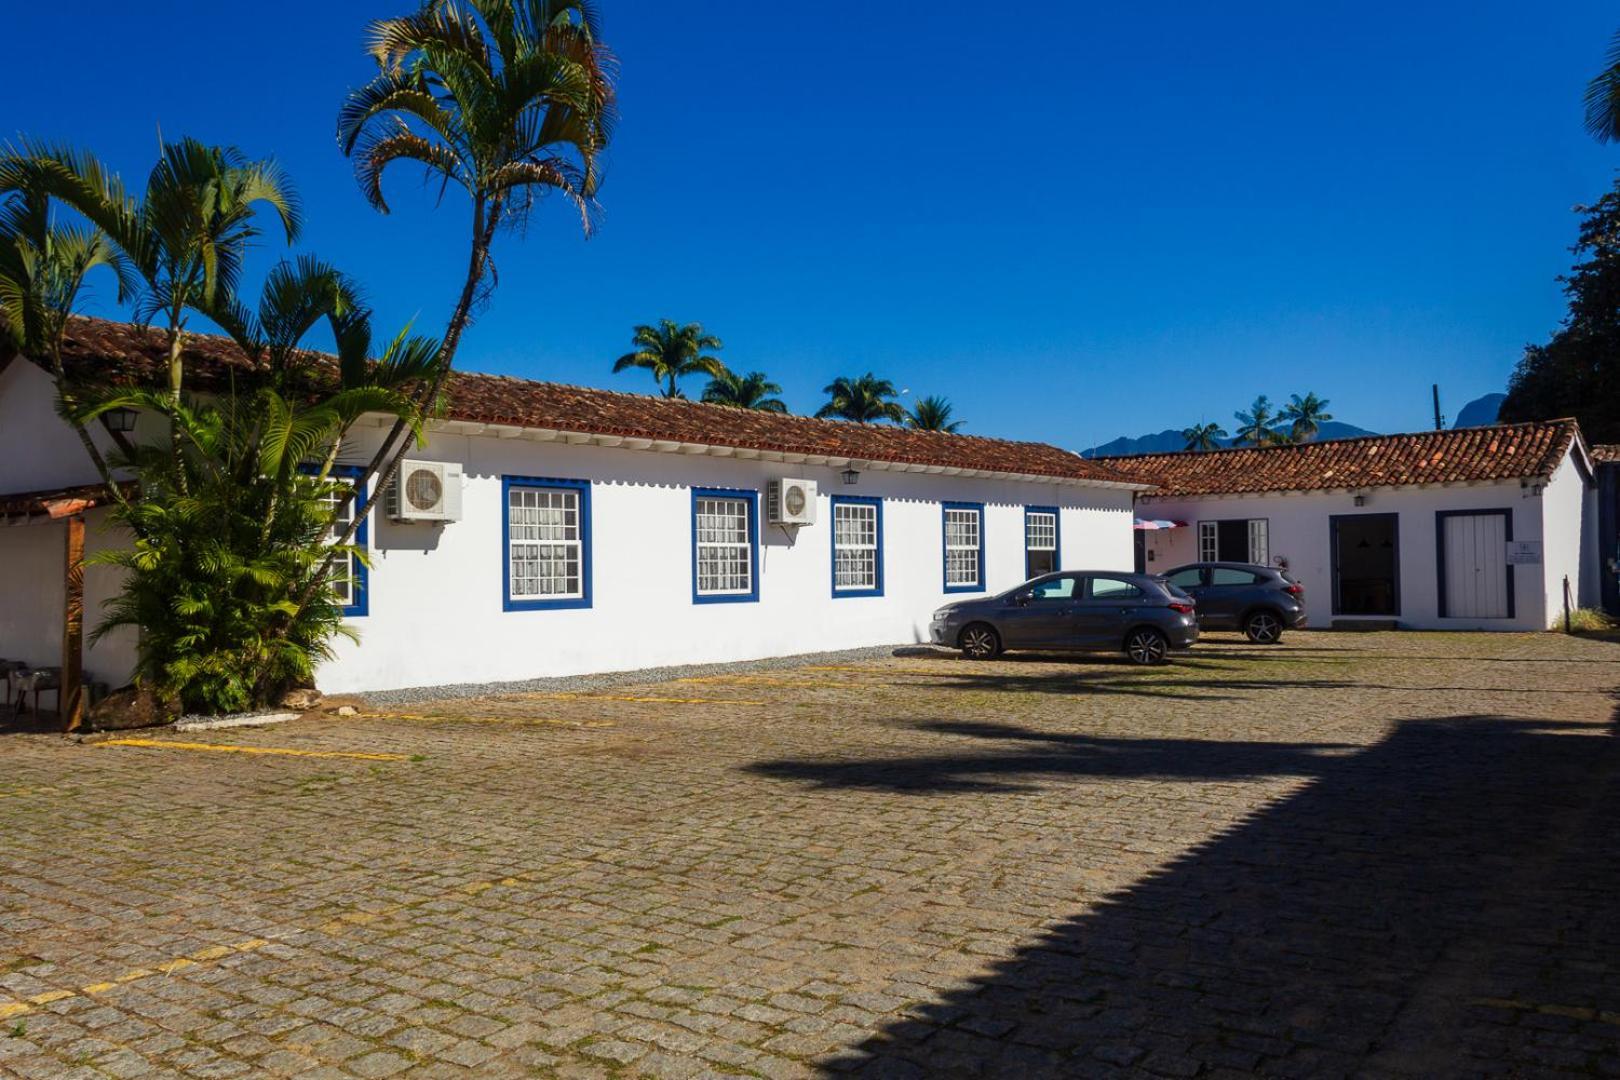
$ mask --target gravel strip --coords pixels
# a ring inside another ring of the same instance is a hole
[[[887,645],[838,651],[811,653],[736,662],[687,665],[504,682],[472,683],[408,688],[359,694],[370,705],[394,705],[434,700],[470,699],[507,693],[592,691],[664,682],[682,678],[791,669],[812,663],[827,663],[884,659],[918,650],[932,651],[928,645]]]

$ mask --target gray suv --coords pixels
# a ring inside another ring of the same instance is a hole
[[[1187,565],[1166,572],[1165,577],[1196,600],[1199,622],[1203,629],[1240,629],[1252,643],[1277,644],[1285,629],[1303,629],[1307,621],[1304,587],[1283,570],[1256,564],[1213,562]]]
[[[1192,599],[1158,576],[1118,572],[1082,571],[1043,575],[999,595],[950,603],[933,614],[929,637],[934,645],[958,648],[970,659],[991,659],[1005,650],[1122,651],[1135,664],[1163,664],[1172,650],[1186,650],[1197,640],[1199,628]]]

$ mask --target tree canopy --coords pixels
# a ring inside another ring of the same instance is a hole
[[[662,319],[657,326],[642,324],[634,328],[632,339],[635,350],[618,358],[613,365],[614,374],[637,368],[649,372],[660,385],[663,397],[670,398],[683,397],[677,380],[694,375],[706,375],[715,380],[728,370],[718,358],[707,353],[723,349],[723,343],[718,337],[705,331],[700,323],[679,324],[669,319]]]
[[[861,423],[869,423],[879,421],[903,422],[906,414],[901,405],[893,399],[897,393],[893,383],[870,372],[858,377],[840,376],[823,389],[830,399],[814,414],[819,418],[841,419]]]
[[[915,429],[956,433],[963,425],[964,421],[953,419],[953,407],[949,400],[940,395],[930,395],[917,400],[912,407],[905,415],[905,423]]]
[[[788,413],[787,405],[775,395],[782,394],[782,387],[767,377],[763,372],[756,371],[740,375],[725,369],[712,377],[702,396],[703,402],[774,413]]]
[[[1583,216],[1574,253],[1579,257],[1570,274],[1561,278],[1570,307],[1563,324],[1546,344],[1528,346],[1511,379],[1499,418],[1506,422],[1576,417],[1588,439],[1597,442],[1620,442],[1620,184],[1594,204],[1577,208]]]

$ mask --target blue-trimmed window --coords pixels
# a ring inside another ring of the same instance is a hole
[[[832,529],[832,594],[834,598],[883,596],[882,502],[880,498],[836,495],[831,497]]]
[[[1061,568],[1060,544],[1060,510],[1054,506],[1026,506],[1024,519],[1026,559],[1026,579],[1031,579],[1049,573],[1055,572]]]
[[[692,533],[693,603],[747,602],[759,600],[758,492],[738,489],[692,488]]]
[[[503,610],[516,611],[590,607],[592,602],[590,512],[590,483],[582,480],[504,476],[502,481],[503,545]]]
[[[984,507],[983,503],[945,502],[942,506],[943,565],[943,585],[945,593],[983,591],[985,574]]]
[[[346,617],[363,617],[369,614],[369,570],[360,554],[350,554],[342,573],[331,579],[342,614]],[[335,514],[328,535],[328,543],[336,543],[347,530],[355,514],[363,511],[367,502],[365,490],[359,490],[341,511]],[[364,470],[357,466],[334,466],[328,475],[335,481],[357,481]],[[369,516],[360,523],[351,543],[362,552],[368,550]],[[324,501],[336,511],[342,492],[334,489],[323,496]],[[306,467],[304,473],[314,476],[318,470]]]

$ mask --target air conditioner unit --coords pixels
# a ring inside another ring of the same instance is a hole
[[[398,522],[452,522],[460,520],[462,511],[462,466],[456,463],[404,460],[388,492],[387,509],[391,519]]]
[[[766,514],[768,523],[774,525],[813,525],[816,519],[817,486],[814,481],[799,479],[776,479],[768,482],[766,497]]]

